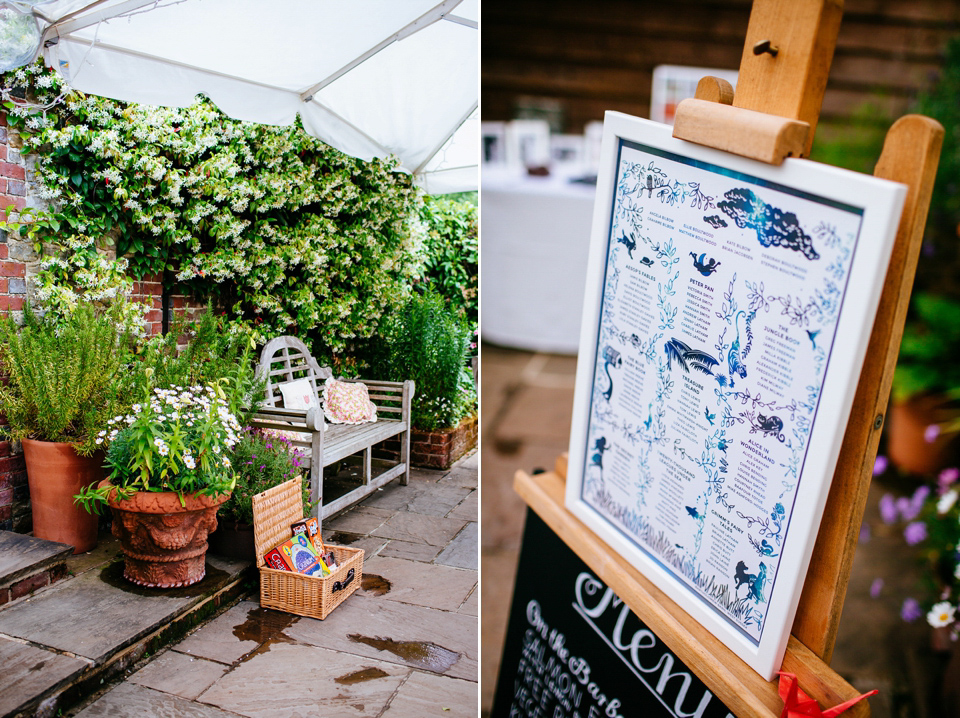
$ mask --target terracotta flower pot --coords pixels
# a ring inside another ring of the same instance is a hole
[[[890,411],[887,430],[887,452],[890,459],[900,470],[916,474],[932,475],[960,461],[960,434],[954,433],[949,434],[939,433],[931,443],[925,435],[928,427],[950,421],[960,415],[956,402],[939,395],[921,395],[904,402],[893,403]]]
[[[119,499],[112,491],[109,502],[113,515],[113,534],[120,540],[125,557],[124,577],[134,583],[146,587],[169,588],[187,586],[202,580],[205,575],[205,557],[208,546],[207,537],[217,526],[216,513],[220,505],[229,498],[229,493],[215,497],[198,494],[184,494],[184,506],[175,492],[137,492],[128,499]],[[109,481],[103,481],[99,486],[109,486]]]
[[[74,546],[74,553],[79,554],[93,549],[97,543],[98,517],[77,506],[74,502],[74,496],[84,488],[104,479],[103,458],[101,451],[88,458],[77,455],[72,444],[24,439],[22,443],[24,453],[31,504],[34,536]]]

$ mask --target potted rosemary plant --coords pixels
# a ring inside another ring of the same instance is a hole
[[[120,309],[102,310],[83,303],[67,316],[39,315],[27,306],[20,327],[10,317],[0,321],[0,375],[7,376],[7,385],[0,385],[0,404],[9,424],[1,430],[12,440],[22,442],[30,494],[34,536],[74,546],[75,554],[91,550],[97,543],[97,519],[74,505],[74,494],[103,478],[103,453],[98,451],[97,435],[107,426],[107,421],[128,406],[126,372],[130,359],[130,338],[118,320]]]

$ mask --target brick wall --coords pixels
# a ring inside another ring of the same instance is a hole
[[[0,530],[28,531],[31,523],[24,461],[19,446],[0,439]],[[22,309],[27,293],[26,277],[29,252],[22,242],[0,229],[0,317]],[[22,209],[26,204],[25,165],[19,153],[10,144],[5,114],[0,114],[0,206],[5,218],[8,208]],[[0,425],[7,424],[0,407]]]

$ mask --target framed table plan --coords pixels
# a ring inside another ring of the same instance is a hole
[[[854,395],[906,191],[902,185],[794,158],[776,167],[674,139],[668,126],[616,113],[606,114],[591,239],[566,493],[567,508],[754,669],[770,680],[780,667]]]

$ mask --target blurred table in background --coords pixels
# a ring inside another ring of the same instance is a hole
[[[481,186],[482,225],[481,230],[481,321],[484,340],[507,347],[564,354],[577,354],[595,186],[562,176],[535,177],[513,172],[483,169]]]

